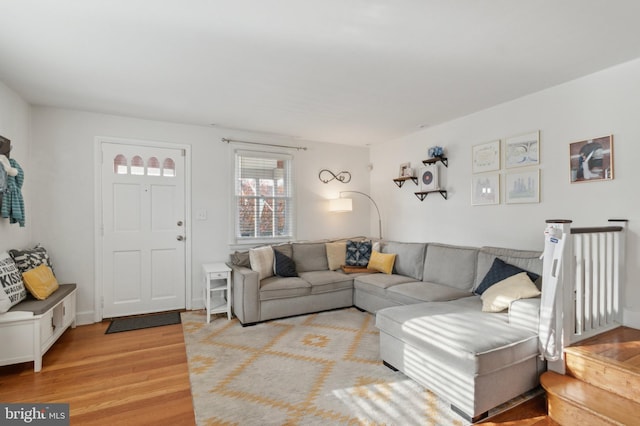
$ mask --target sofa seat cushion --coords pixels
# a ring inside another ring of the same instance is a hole
[[[472,375],[484,375],[504,368],[534,357],[538,355],[538,339],[536,333],[523,328],[509,326],[507,313],[483,313],[481,309],[482,303],[478,295],[447,302],[427,302],[410,305],[386,308],[377,312],[376,325],[381,331],[390,335],[421,351],[427,352],[455,370]]]
[[[353,278],[346,274],[340,272],[325,270],[327,271],[318,271],[304,272],[300,273],[300,277],[306,281],[311,285],[311,294],[325,293],[345,289],[353,289]]]
[[[433,283],[419,281],[421,282],[412,282],[400,284],[390,287],[387,290],[390,297],[403,303],[410,304],[422,302],[443,301],[448,301],[471,296],[474,294],[472,293],[452,287]]]
[[[273,276],[260,281],[260,301],[278,299],[308,295],[311,293],[311,284],[304,280],[298,277],[283,277]]]
[[[386,289],[395,285],[415,281],[413,278],[405,276],[393,274],[392,275],[382,274],[372,274],[356,277],[354,280],[354,286],[355,288],[386,297]]]

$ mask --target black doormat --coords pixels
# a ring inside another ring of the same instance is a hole
[[[180,312],[170,312],[166,313],[147,315],[125,318],[121,318],[112,320],[105,333],[106,334],[149,328],[168,325],[181,324]]]

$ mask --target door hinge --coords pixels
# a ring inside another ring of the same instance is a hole
[[[104,297],[101,297],[101,308],[104,308]]]
[[[186,149],[181,149],[181,156],[184,157],[186,156]]]

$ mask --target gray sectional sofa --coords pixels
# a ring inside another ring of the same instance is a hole
[[[353,306],[376,314],[376,325],[380,331],[380,355],[386,366],[399,370],[451,403],[452,408],[468,420],[475,421],[486,416],[489,410],[537,386],[545,366],[538,358],[538,327],[540,298],[514,300],[507,311],[495,313],[482,312],[482,298],[473,293],[492,266],[496,258],[527,271],[542,275],[542,263],[539,252],[487,247],[465,247],[434,243],[411,243],[384,241],[377,247],[381,253],[396,254],[393,274],[375,273],[346,274],[340,270],[329,270],[325,242],[293,243],[280,248],[290,254],[298,270],[299,277],[271,277],[260,280],[250,266],[237,261],[233,265],[233,307],[236,315],[243,325],[288,316]]]

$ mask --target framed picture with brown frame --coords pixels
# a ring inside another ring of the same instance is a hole
[[[583,182],[590,182],[606,180],[612,180],[614,176],[613,159],[613,135],[601,137],[575,142],[569,144],[570,168],[570,179],[572,183]]]

